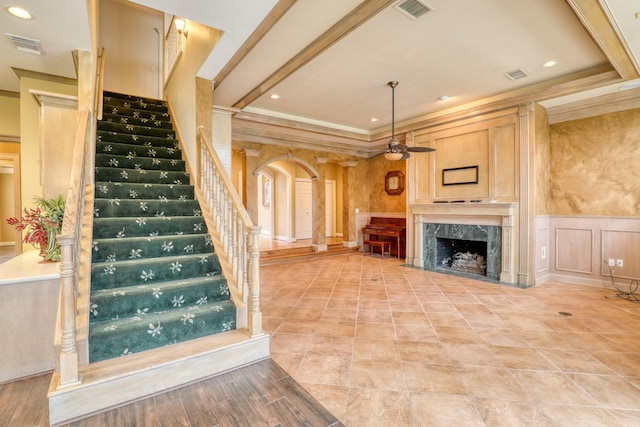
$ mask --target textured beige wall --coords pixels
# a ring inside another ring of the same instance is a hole
[[[384,156],[378,156],[369,160],[368,185],[370,197],[368,212],[405,212],[406,208],[407,179],[406,172],[406,161],[402,160],[392,162],[384,158]],[[405,190],[399,195],[388,195],[385,190],[385,175],[391,171],[401,171],[405,177]]]
[[[184,51],[175,68],[165,88],[165,96],[172,108],[174,123],[182,138],[187,159],[192,166],[196,164],[197,97],[196,76],[205,60],[211,53],[221,36],[221,32],[213,28],[189,21],[189,34],[186,40]]]
[[[161,12],[130,3],[117,0],[101,0],[99,4],[99,45],[105,48],[105,67],[104,86],[105,90],[159,99],[162,97],[162,56],[161,49],[163,42],[161,35],[163,26],[163,16]]]
[[[640,216],[640,180],[638,176],[640,169],[640,108],[590,118],[554,124],[550,128],[550,213],[557,215],[632,216]]]
[[[20,134],[20,98],[16,97],[0,96],[0,136],[7,136],[18,137]]]
[[[535,215],[548,215],[550,211],[549,205],[550,197],[550,142],[548,116],[544,107],[536,104],[535,119],[535,131],[536,139],[534,143],[535,147]]]

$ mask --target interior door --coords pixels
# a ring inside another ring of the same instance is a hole
[[[296,179],[295,201],[296,223],[296,239],[312,239],[312,185],[311,180],[303,179]]]

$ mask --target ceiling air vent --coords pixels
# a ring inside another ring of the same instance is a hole
[[[527,75],[523,70],[519,69],[505,73],[504,75],[511,80],[517,80],[522,78],[527,77]]]
[[[28,52],[40,55],[45,54],[41,47],[39,40],[32,39],[7,33],[7,35],[14,45],[16,49],[21,51]]]
[[[428,12],[434,8],[424,2],[420,0],[404,0],[394,6],[394,8],[404,15],[414,20]]]

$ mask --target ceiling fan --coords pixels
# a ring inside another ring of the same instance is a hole
[[[391,161],[404,160],[409,158],[411,152],[430,152],[435,151],[435,149],[426,147],[410,147],[405,144],[400,143],[395,137],[395,89],[398,84],[398,81],[391,81],[387,83],[392,89],[392,137],[388,142],[385,150],[376,154],[375,156],[383,154],[386,159]]]

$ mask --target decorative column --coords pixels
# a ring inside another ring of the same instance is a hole
[[[532,271],[535,264],[534,259],[534,249],[532,244],[535,240],[531,237],[535,230],[534,197],[535,178],[533,174],[534,145],[532,135],[535,130],[535,126],[532,122],[534,118],[535,104],[531,102],[519,106],[519,150],[520,154],[519,205],[518,261],[518,283],[528,287],[534,285],[535,276]]]
[[[221,161],[228,176],[231,175],[232,149],[232,115],[241,110],[218,106],[213,106],[212,123],[213,130],[212,141],[212,145]]]
[[[258,150],[244,148],[244,152],[246,157],[245,174],[246,183],[245,184],[245,207],[253,224],[258,224],[258,193],[260,190],[258,184],[258,176],[255,172],[259,166],[259,157],[262,151]]]
[[[342,167],[343,189],[343,246],[348,247],[357,247],[356,213],[356,208],[354,199],[351,194],[358,190],[352,187],[356,181],[355,174],[355,166],[357,165],[357,161],[345,161],[338,164]]]
[[[326,242],[326,164],[329,158],[321,157],[316,157],[318,176],[312,180],[312,222],[313,226],[312,237],[312,250],[316,252],[325,251],[328,249]]]

